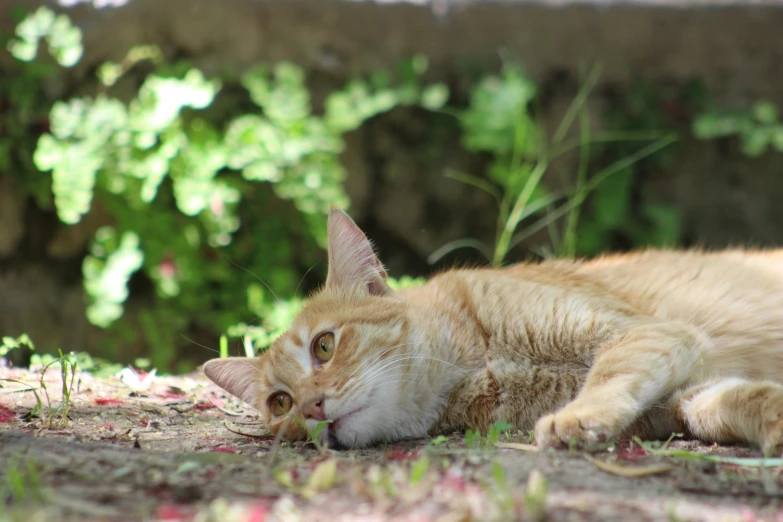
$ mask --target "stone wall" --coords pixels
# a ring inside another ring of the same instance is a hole
[[[501,53],[522,66],[541,87],[544,122],[557,122],[578,88],[580,71],[599,62],[604,71],[590,107],[591,119],[600,129],[608,107],[625,97],[640,81],[677,93],[694,80],[702,84],[714,103],[723,108],[747,108],[751,102],[765,97],[783,107],[782,2],[606,2],[452,1],[382,2],[335,0],[132,0],[97,9],[90,1],[71,6],[49,4],[69,14],[84,33],[85,55],[78,65],[46,85],[53,99],[93,89],[95,66],[108,59],[120,59],[133,44],[158,44],[169,58],[186,57],[209,75],[236,77],[247,67],[260,62],[293,61],[306,68],[316,97],[356,75],[391,66],[418,53],[430,57],[427,80],[447,82],[459,101],[477,76],[499,70]],[[423,273],[429,270],[425,257],[447,241],[468,235],[491,241],[495,217],[492,201],[485,195],[443,177],[446,166],[480,174],[485,161],[460,151],[456,127],[417,110],[398,110],[375,119],[349,137],[344,160],[348,168],[352,213],[375,240],[393,272]],[[683,133],[674,164],[642,177],[641,199],[672,205],[681,215],[684,243],[718,247],[730,244],[783,244],[783,155],[771,153],[752,160],[742,157],[734,140],[700,143],[689,135],[690,107],[682,106],[671,115],[671,127]],[[0,302],[0,334],[28,332],[36,339],[68,349],[86,349],[96,342],[96,332],[83,318],[78,259],[99,218],[67,231],[50,216],[35,209],[32,201],[20,201],[0,172]],[[11,31],[11,9],[20,6],[34,8],[39,2],[0,0],[0,31]]]

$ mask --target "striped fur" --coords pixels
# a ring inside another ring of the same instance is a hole
[[[650,251],[602,258],[587,262],[556,261],[497,269],[452,270],[435,276],[425,286],[394,292],[385,284],[386,273],[364,235],[345,213],[333,210],[329,219],[329,273],[327,282],[265,355],[257,359],[235,358],[209,361],[204,370],[213,381],[255,407],[274,434],[286,427],[286,439],[304,438],[304,428],[290,420],[307,401],[317,401],[327,418],[334,421],[322,435],[337,444],[349,447],[468,428],[486,431],[494,421],[505,420],[524,430],[534,429],[538,444],[558,446],[573,440],[588,448],[615,437],[633,434],[663,438],[676,429],[711,442],[741,441],[761,446],[771,454],[783,449],[783,251]],[[314,338],[330,330],[337,341],[332,359],[319,366],[310,354]],[[292,395],[294,407],[289,414],[273,418],[266,401],[280,390]]]

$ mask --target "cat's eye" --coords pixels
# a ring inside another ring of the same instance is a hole
[[[269,408],[274,416],[280,416],[290,412],[292,405],[292,398],[288,393],[280,392],[279,393],[272,395],[269,400]]]
[[[329,332],[319,335],[314,341],[312,349],[313,356],[321,362],[326,362],[331,359],[334,349],[335,342],[334,333]]]

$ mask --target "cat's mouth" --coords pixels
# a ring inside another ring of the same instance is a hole
[[[338,436],[338,431],[342,427],[344,427],[346,422],[360,413],[368,409],[370,405],[366,404],[335,419],[326,428],[329,446],[334,449],[350,449],[350,441],[342,441]]]

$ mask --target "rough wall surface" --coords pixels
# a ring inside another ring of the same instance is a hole
[[[783,106],[783,38],[783,7],[780,2],[750,3],[710,2],[577,2],[476,1],[382,2],[335,0],[141,0],[96,2],[50,3],[68,14],[84,33],[85,55],[79,65],[47,85],[53,98],[93,90],[95,67],[103,61],[120,59],[133,44],[158,44],[169,58],[186,57],[208,75],[237,76],[250,65],[289,60],[305,67],[316,97],[354,76],[392,66],[417,53],[430,57],[428,80],[446,81],[459,101],[477,76],[499,70],[501,54],[520,64],[541,87],[545,122],[556,122],[576,91],[581,71],[598,62],[604,68],[596,98],[589,110],[599,128],[606,108],[642,81],[676,90],[694,80],[701,82],[713,101],[721,107],[745,108],[762,97]],[[424,150],[433,128],[431,116],[410,109],[379,117],[349,137],[344,160],[349,170],[348,190],[353,200],[352,212],[376,240],[393,272],[427,272],[426,256],[447,241],[468,235],[491,241],[495,215],[490,198],[442,176],[447,166],[480,174],[484,161],[459,150],[456,134],[443,136],[434,152]],[[732,244],[783,244],[783,185],[781,181],[782,156],[771,153],[753,160],[742,157],[733,141],[702,143],[688,136],[688,107],[670,123],[683,133],[675,165],[645,173],[640,199],[673,205],[681,216],[685,243],[713,246]],[[91,232],[89,223],[84,233],[68,233],[34,225],[38,214],[13,199],[0,172],[0,295],[30,295],[0,307],[0,334],[41,333],[67,349],[88,349],[96,336],[82,318],[78,275],[42,278],[36,272],[63,262],[72,268]],[[48,236],[37,240],[46,262],[21,263],[16,255],[23,238],[39,232]],[[0,31],[12,30],[10,12],[16,7],[35,8],[40,2],[0,0]],[[46,305],[43,296],[61,296],[75,312],[66,315]]]

